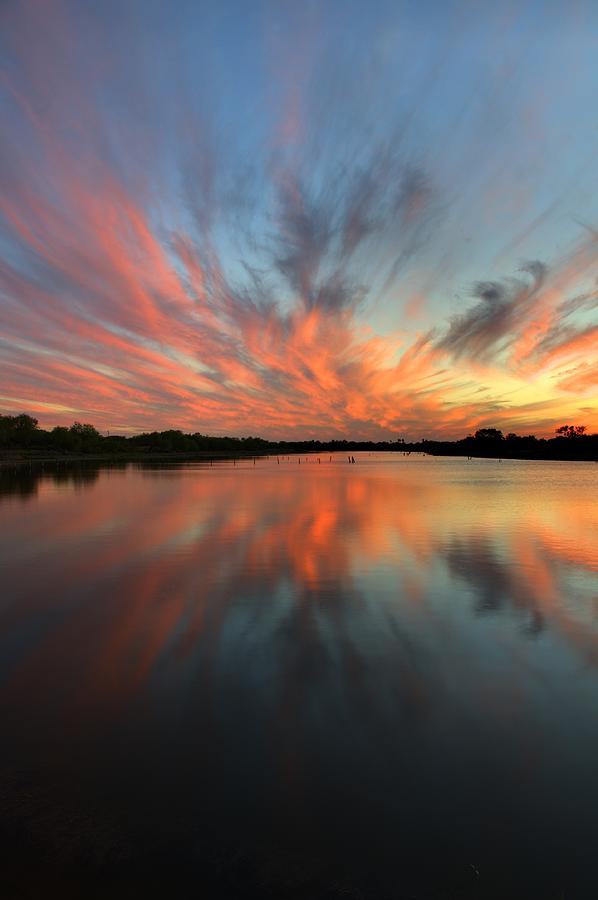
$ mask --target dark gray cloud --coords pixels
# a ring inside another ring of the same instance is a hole
[[[543,286],[547,269],[540,261],[532,261],[522,267],[522,271],[528,273],[529,279],[511,278],[500,281],[477,282],[471,293],[480,301],[465,313],[452,317],[447,331],[436,343],[437,348],[449,352],[456,358],[465,356],[479,360],[498,353],[507,346],[514,334],[518,332]]]
[[[355,306],[388,286],[424,244],[426,231],[441,213],[440,192],[423,168],[406,162],[399,151],[368,146],[367,161],[350,165],[340,164],[327,169],[325,185],[321,185],[307,161],[297,173],[287,169],[281,172],[274,181],[276,200],[266,252],[270,253],[273,266],[286,286],[305,307],[333,310]]]

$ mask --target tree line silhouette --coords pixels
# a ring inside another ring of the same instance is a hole
[[[367,451],[424,452],[428,454],[476,457],[598,460],[598,434],[587,434],[585,426],[565,424],[556,429],[554,438],[538,438],[534,435],[520,435],[510,432],[506,434],[495,428],[483,428],[460,440],[450,441],[421,440],[416,442],[406,442],[401,438],[391,441],[360,441],[341,439],[330,440],[272,441],[255,436],[241,437],[211,436],[172,429],[144,433],[132,436],[101,434],[92,424],[75,422],[70,427],[58,426],[50,430],[41,429],[36,418],[24,413],[18,415],[0,415],[0,453],[23,452],[32,457],[48,454],[53,456],[92,455],[110,456],[164,454],[224,454],[255,455],[277,453],[332,451]]]
[[[584,460],[598,460],[598,434],[587,434],[584,425],[564,425],[557,428],[553,439],[537,438],[534,434],[522,435],[510,432],[505,435],[501,430],[494,428],[485,428],[477,430],[474,434],[457,441],[437,441],[423,440],[418,443],[417,447],[427,453],[434,455],[441,455],[513,459]]]

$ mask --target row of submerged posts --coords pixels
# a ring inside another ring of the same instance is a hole
[[[347,458],[349,464],[355,464],[356,462],[355,457],[351,455],[348,455]],[[291,456],[282,457],[283,461],[291,462]],[[278,465],[280,465],[280,460],[281,458],[277,455],[276,460]],[[296,462],[300,465],[301,463],[301,457],[299,455]],[[253,465],[255,465],[257,457],[252,457]],[[317,456],[317,463],[321,465],[321,458]],[[307,463],[309,458],[306,456],[303,462]],[[236,458],[233,458],[233,465],[236,466]],[[332,463],[332,454],[329,458],[329,462]],[[267,456],[264,458],[268,459],[271,458]],[[212,465],[212,460],[210,460],[210,465]]]
[[[348,455],[347,459],[350,464],[356,464],[355,456]],[[321,465],[321,458],[317,456],[317,463]],[[298,464],[301,464],[301,457],[298,457]],[[280,459],[281,458],[277,457],[277,464],[280,464]],[[290,457],[288,455],[285,460],[290,461]],[[329,457],[329,462],[332,463],[332,456]],[[305,462],[308,463],[308,457],[305,457]],[[285,459],[283,456],[283,460]],[[255,465],[255,458],[254,463]]]
[[[356,461],[354,457],[349,455],[347,458],[350,464],[355,464]],[[321,459],[319,456],[316,463],[321,464]],[[277,457],[277,464],[280,464],[280,459],[281,458]],[[298,457],[298,464],[301,464],[301,459],[302,458]],[[332,456],[329,457],[329,462],[332,463]],[[305,457],[305,462],[308,463],[308,457]],[[287,461],[290,461],[290,457],[286,457]],[[254,463],[255,465],[255,458]]]

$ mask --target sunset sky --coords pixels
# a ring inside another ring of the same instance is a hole
[[[566,421],[598,431],[598,5],[595,0],[485,2],[338,0],[260,2],[256,0],[5,0],[0,6],[2,137],[0,141],[0,413],[33,413],[45,428],[82,420],[114,434],[172,427],[213,434],[255,434],[275,438],[385,438],[460,437],[481,425],[546,436]]]

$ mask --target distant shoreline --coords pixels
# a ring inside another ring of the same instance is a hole
[[[180,452],[176,451],[107,453],[41,453],[37,451],[17,451],[0,454],[0,469],[15,468],[25,466],[64,463],[116,463],[163,461],[200,461],[249,460],[254,458],[343,453],[345,449],[309,449],[292,449],[285,448],[282,452],[273,449],[250,452],[217,450],[209,451]],[[373,450],[368,447],[361,448],[352,444],[348,447],[351,452],[374,453],[395,453],[402,456],[423,455],[434,457],[451,457],[465,459],[513,460],[518,461],[598,462],[594,456],[581,454],[561,455],[552,454],[538,455],[522,454],[470,453],[425,449],[419,446]]]
[[[174,429],[158,432],[146,432],[132,436],[101,434],[92,424],[75,422],[70,427],[57,426],[50,431],[39,428],[37,419],[24,413],[14,416],[0,415],[0,467],[26,464],[95,461],[179,460],[240,459],[268,456],[368,452],[389,452],[407,455],[420,453],[433,456],[452,456],[470,459],[474,458],[598,462],[598,434],[587,434],[585,425],[563,425],[555,430],[555,436],[549,439],[503,432],[495,428],[482,428],[462,439],[451,441],[432,440],[423,438],[416,442],[397,437],[393,440],[378,441],[337,438],[326,440],[270,440],[255,436],[239,437],[206,435],[199,432],[187,433]]]
[[[470,460],[478,459],[522,461],[561,462],[598,462],[598,460],[595,456],[587,455],[562,455],[558,456],[549,454],[539,455],[511,454],[505,453],[501,455],[495,454],[490,454],[474,453],[470,455],[462,453],[440,452],[434,452],[429,451],[420,451],[434,457],[452,457]]]
[[[13,453],[5,453],[0,456],[0,468],[15,467],[21,465],[51,463],[100,462],[133,462],[157,460],[170,460],[191,461],[195,459],[201,460],[248,459],[273,454],[262,452],[249,453],[225,451],[195,451],[191,453],[174,451],[168,452],[162,452],[88,453],[42,453],[21,451]]]

